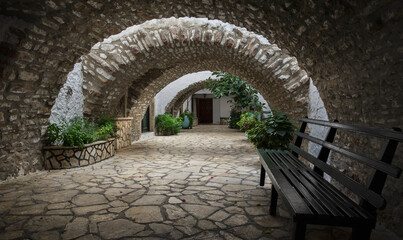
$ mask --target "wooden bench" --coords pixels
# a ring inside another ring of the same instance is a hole
[[[291,215],[293,222],[293,239],[305,239],[306,224],[342,226],[352,227],[352,239],[369,239],[376,222],[376,211],[385,207],[386,203],[381,194],[387,175],[397,178],[401,176],[401,169],[391,164],[397,146],[403,139],[403,135],[399,129],[391,130],[386,130],[340,124],[336,121],[332,122],[302,118],[300,132],[295,132],[296,136],[295,144],[289,144],[290,151],[263,149],[258,149],[262,166],[261,168],[260,185],[264,185],[266,171],[272,183],[270,214],[275,216],[276,212],[278,195],[282,198],[284,205]],[[335,137],[336,131],[348,131],[384,139],[385,141],[379,157],[375,159],[366,157],[346,148],[340,147],[332,143]],[[337,169],[326,163],[331,150],[370,167],[373,171],[366,185],[361,184],[347,176]],[[307,123],[322,126],[330,127],[326,139],[322,140],[305,134]],[[322,177],[324,172],[358,196],[361,201],[357,204]],[[302,139],[313,142],[322,146],[318,158],[301,149]],[[313,169],[302,162],[300,157],[314,165]]]

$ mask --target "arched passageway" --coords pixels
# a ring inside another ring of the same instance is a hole
[[[306,112],[308,89],[308,76],[298,65],[296,59],[284,53],[275,45],[271,44],[263,37],[226,23],[204,19],[186,18],[178,19],[172,18],[149,21],[141,25],[132,27],[97,44],[92,48],[89,54],[82,57],[84,72],[84,111],[88,116],[109,114],[130,87],[131,113],[143,115],[147,104],[161,88],[183,75],[200,70],[220,70],[235,74],[243,78],[257,88],[273,107],[283,109],[295,118]]]
[[[189,85],[178,92],[177,93],[173,99],[165,105],[164,113],[166,114],[175,113],[179,112],[179,111],[183,106],[184,102],[190,98],[194,94],[198,91],[201,90],[206,89],[206,84],[207,80],[202,80]],[[258,92],[258,96],[261,102],[265,104],[265,108],[266,110],[270,109],[267,102],[265,100]]]
[[[49,121],[50,110],[61,87],[66,80],[66,76],[80,57],[89,53],[92,46],[113,34],[117,34],[130,26],[141,24],[148,20],[173,17],[202,17],[221,20],[247,29],[263,36],[271,42],[276,44],[289,55],[294,56],[299,60],[300,65],[312,78],[324,101],[330,119],[338,119],[344,122],[377,126],[387,128],[402,125],[402,86],[401,41],[399,37],[402,22],[400,1],[355,2],[325,1],[318,3],[307,1],[288,3],[281,1],[270,2],[261,0],[251,1],[147,1],[76,1],[48,0],[30,1],[5,0],[0,3],[1,32],[0,37],[1,80],[0,85],[1,99],[0,114],[1,134],[0,151],[0,178],[4,179],[40,169],[42,165],[41,158],[42,136]],[[394,196],[400,196],[402,192],[402,180],[387,183],[387,196],[397,209],[402,209]],[[382,219],[392,219],[387,226],[398,230],[400,220],[390,208],[380,215]],[[231,71],[230,67],[220,66],[225,70],[247,78],[247,70]],[[398,149],[397,163],[400,167],[403,162],[401,147]],[[118,101],[118,95],[112,95],[110,101]],[[184,71],[182,75],[196,70],[197,66],[193,66],[194,70]],[[134,102],[145,103],[136,96]],[[358,166],[350,166],[346,169],[353,169]],[[218,70],[212,67],[208,70]]]
[[[201,82],[197,82],[190,85],[186,88],[178,92],[176,96],[166,105],[165,109],[165,113],[168,114],[172,112],[172,111],[177,112],[179,108],[181,108],[182,107],[184,102],[188,99],[196,92],[205,88],[206,81],[199,81]]]

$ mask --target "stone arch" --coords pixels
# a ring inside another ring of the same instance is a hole
[[[273,106],[281,108],[294,117],[306,111],[307,82],[309,78],[304,70],[299,67],[296,58],[290,56],[261,36],[230,24],[215,20],[188,18],[172,18],[148,21],[140,25],[131,27],[120,33],[112,36],[97,44],[91,49],[90,53],[82,57],[84,69],[84,103],[85,113],[89,115],[97,115],[110,112],[111,106],[115,106],[124,92],[129,86],[133,86],[146,92],[147,86],[154,84],[155,79],[147,79],[145,83],[138,82],[150,71],[166,71],[179,65],[187,69],[222,70],[242,77],[260,91],[263,96],[268,98]],[[181,75],[196,71],[180,69]],[[288,104],[288,108],[284,109],[284,103]]]
[[[167,114],[171,113],[171,109],[174,109],[174,111],[181,107],[185,101],[187,99],[191,96],[196,92],[198,91],[206,88],[205,85],[206,81],[201,81],[190,85],[186,88],[177,93],[177,94],[165,108],[165,113]]]
[[[306,104],[307,98],[304,96],[301,101],[291,102],[288,95],[278,91],[273,91],[276,89],[275,85],[265,84],[259,88],[252,83],[256,83],[255,76],[250,75],[241,70],[238,66],[231,65],[231,62],[218,62],[215,60],[197,61],[179,64],[171,68],[162,70],[160,69],[152,69],[140,79],[147,80],[139,83],[135,81],[129,88],[128,110],[130,108],[129,116],[133,118],[132,125],[133,127],[131,136],[133,141],[138,139],[141,134],[141,120],[143,117],[148,105],[152,102],[153,97],[168,84],[189,73],[202,71],[208,69],[212,71],[222,70],[239,76],[244,79],[249,79],[252,84],[262,95],[266,99],[272,99],[274,96],[277,100],[276,105],[270,102],[270,106],[276,109],[282,109],[288,112],[292,117],[297,118],[302,114],[306,114]],[[305,91],[307,91],[307,86],[303,86]]]

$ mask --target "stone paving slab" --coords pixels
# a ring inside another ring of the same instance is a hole
[[[163,136],[148,138],[119,151],[114,157],[99,163],[81,168],[63,170],[43,171],[0,184],[0,239],[156,239],[289,239],[291,223],[287,212],[282,209],[280,200],[279,217],[268,216],[270,189],[268,182],[264,188],[258,185],[260,167],[258,157],[253,146],[247,142],[243,133],[223,126],[200,125],[191,130],[185,130],[176,136]],[[307,239],[348,239],[351,233],[350,229],[312,226],[308,228]],[[399,239],[380,228],[372,234],[372,239]]]

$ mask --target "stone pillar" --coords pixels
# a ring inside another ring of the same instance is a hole
[[[149,118],[150,124],[150,132],[154,132],[155,130],[155,100],[153,97],[152,103],[151,101],[149,108],[150,106],[150,114]]]
[[[132,123],[133,117],[123,117],[119,118],[116,118],[116,123],[119,129],[117,133],[119,137],[116,141],[116,150],[118,150],[124,147],[131,145],[131,135]]]

